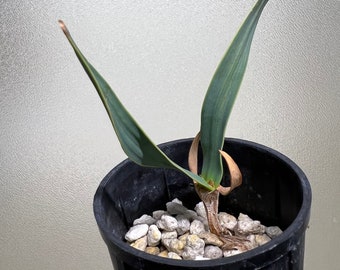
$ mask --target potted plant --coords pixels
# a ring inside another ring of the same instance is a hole
[[[258,20],[268,0],[258,0],[238,32],[215,72],[202,106],[200,131],[195,138],[175,141],[156,146],[143,131],[125,108],[107,83],[83,55],[73,40],[64,23],[59,21],[61,27],[85,70],[95,87],[106,109],[121,145],[129,159],[116,166],[102,181],[96,193],[94,201],[94,212],[102,236],[108,247],[115,269],[303,269],[304,235],[309,219],[311,200],[311,191],[307,178],[297,165],[286,157],[272,149],[255,143],[237,139],[224,139],[224,133],[228,119],[245,71],[252,40]],[[277,224],[285,230],[281,235],[260,247],[231,257],[204,261],[180,261],[151,255],[133,248],[124,241],[124,236],[134,220],[142,215],[158,209],[173,198],[178,198],[191,207],[201,199],[205,207],[209,228],[223,243],[223,248],[245,250],[245,239],[221,228],[217,215],[219,207],[236,214],[242,211],[269,224]],[[220,198],[219,194],[228,195]]]

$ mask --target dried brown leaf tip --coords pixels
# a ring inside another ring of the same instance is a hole
[[[62,20],[58,20],[59,25],[63,31],[66,36],[70,36],[70,34],[65,24]]]
[[[198,174],[197,164],[198,162],[198,150],[200,138],[200,133],[198,133],[194,139],[192,143],[189,151],[188,162],[189,167],[190,171],[196,174]]]
[[[217,189],[220,193],[220,194],[225,195],[229,194],[233,189],[241,185],[242,183],[242,175],[238,166],[235,162],[231,157],[230,155],[225,152],[221,150],[219,150],[220,153],[225,160],[228,166],[230,174],[230,187],[224,187],[220,185]]]

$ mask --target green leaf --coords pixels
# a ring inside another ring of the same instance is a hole
[[[201,175],[207,181],[213,181],[215,186],[218,187],[221,180],[223,171],[221,157],[218,150],[222,149],[226,125],[243,78],[247,63],[251,44],[255,29],[262,11],[268,0],[259,0],[242,25],[218,67],[209,86],[202,108],[201,115],[201,143],[203,154],[203,163]]]
[[[124,151],[130,159],[141,166],[152,167],[157,167],[175,169],[180,171],[209,190],[215,190],[212,186],[208,185],[204,179],[197,175],[181,167],[172,161],[153,143],[139,126],[122,104],[108,84],[92,65],[88,62],[75,43],[65,25],[61,20],[59,23],[68,40],[73,48],[84,69],[94,85],[105,107],[117,136]]]

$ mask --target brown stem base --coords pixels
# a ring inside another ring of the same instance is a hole
[[[197,184],[195,184],[196,191],[203,203],[206,211],[208,222],[209,229],[211,233],[217,235],[224,244],[222,248],[224,250],[230,250],[237,249],[241,251],[245,251],[248,250],[247,245],[245,244],[248,240],[243,237],[233,235],[229,230],[223,230],[218,219],[219,190],[209,191],[207,190]]]

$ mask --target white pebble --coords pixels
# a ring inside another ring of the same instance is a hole
[[[168,232],[169,231],[164,231],[161,236],[162,241],[164,239],[176,239],[178,235],[176,231],[172,231]]]
[[[180,255],[181,255],[185,246],[185,243],[177,239],[164,239],[164,245],[167,249],[170,252],[174,252]]]
[[[182,260],[182,259],[177,253],[173,252],[168,252],[168,258]]]
[[[147,235],[147,238],[148,246],[153,247],[157,246],[160,242],[160,240],[162,235],[157,226],[153,224],[154,225],[150,225]]]
[[[226,257],[228,257],[242,253],[242,251],[236,249],[234,250],[227,250],[223,252],[223,256]]]
[[[147,224],[138,224],[140,225],[136,225],[130,228],[128,232],[126,233],[125,238],[127,241],[132,242],[146,235],[148,231],[149,227]]]
[[[237,220],[234,216],[224,212],[220,212],[218,215],[218,217],[221,227],[226,230],[231,230],[232,232],[237,224]]]
[[[145,236],[143,237],[142,237],[138,239],[132,243],[131,242],[131,246],[139,250],[144,251],[145,251],[145,250],[147,246],[147,237]]]
[[[238,221],[253,221],[248,215],[241,213],[240,213],[238,217]]]
[[[185,259],[194,259],[198,256],[203,256],[205,244],[203,240],[201,239],[196,235],[189,235],[187,238],[186,242],[186,246],[184,248],[184,252],[182,253],[182,257]]]
[[[235,227],[235,232],[238,234],[244,235],[255,234],[262,234],[265,232],[265,228],[259,221],[247,220],[240,220],[242,221],[238,221],[237,225]]]
[[[203,223],[201,221],[197,220],[193,220],[190,226],[190,234],[194,234],[198,235],[203,232],[205,231],[205,227]]]

